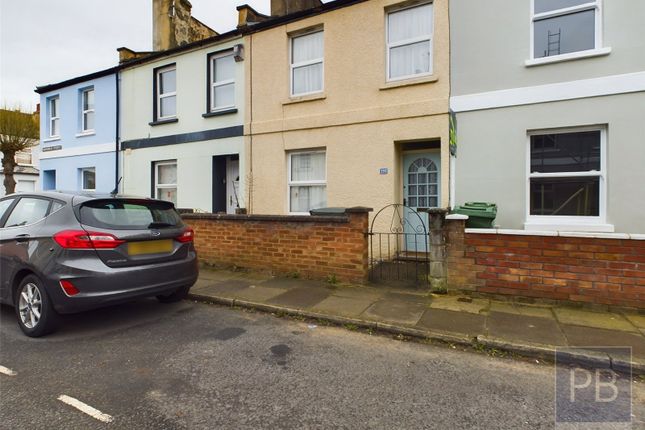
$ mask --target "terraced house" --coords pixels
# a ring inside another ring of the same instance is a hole
[[[190,3],[186,1],[153,0],[154,31],[154,52],[137,53],[125,48],[120,48],[121,62],[121,159],[123,174],[121,189],[127,194],[144,195],[171,201],[181,208],[191,208],[199,211],[232,213],[245,206],[244,147],[243,127],[245,110],[244,97],[244,49],[239,31],[234,31],[220,35],[190,16]]]
[[[642,165],[645,158],[645,3],[639,0],[538,0],[473,2],[464,0],[451,0],[452,107],[457,113],[458,151],[456,177],[456,203],[475,200],[497,202],[499,210],[496,225],[508,229],[641,233],[645,230],[645,170]]]
[[[117,95],[117,68],[111,68],[91,74],[48,85],[37,87],[36,92],[40,94],[41,105],[40,128],[40,182],[43,190],[87,191],[92,192],[111,192],[116,187]]]
[[[276,17],[281,9],[300,2],[272,1],[272,17],[252,26],[252,32],[244,38],[251,61],[245,62],[250,102],[246,113],[249,181],[249,209],[254,213],[281,214],[307,214],[312,208],[362,205],[377,208],[393,203],[405,203],[412,207],[446,207],[449,203],[449,54],[448,1],[338,0],[328,3],[312,2],[307,8],[283,17]]]

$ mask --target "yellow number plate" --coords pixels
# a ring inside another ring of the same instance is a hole
[[[152,254],[172,252],[173,248],[173,240],[154,240],[150,241],[132,242],[128,243],[128,254],[133,255]]]

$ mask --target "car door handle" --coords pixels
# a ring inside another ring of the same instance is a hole
[[[21,243],[27,242],[29,240],[30,236],[29,234],[20,234],[22,235],[17,235],[15,238],[16,242]]]

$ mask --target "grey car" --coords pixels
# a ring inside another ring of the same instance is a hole
[[[14,306],[20,327],[27,336],[38,337],[55,330],[58,314],[74,313],[143,297],[155,296],[162,302],[174,302],[185,298],[198,276],[198,263],[193,241],[194,231],[185,225],[172,203],[153,199],[106,195],[105,196],[54,192],[15,194],[0,199],[0,302]]]

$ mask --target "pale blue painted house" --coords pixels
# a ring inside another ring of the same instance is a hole
[[[117,92],[118,66],[101,71],[54,84],[37,87],[36,92],[40,94],[41,109],[40,126],[40,182],[42,190],[81,191],[108,193],[115,189],[118,175],[117,151],[118,129],[117,119],[118,111],[118,96]]]

